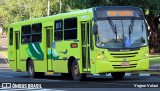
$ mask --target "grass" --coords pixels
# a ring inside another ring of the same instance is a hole
[[[160,55],[156,55],[158,56],[153,56],[149,58],[150,62],[150,65],[160,64]]]
[[[160,55],[150,55],[149,58],[155,58],[160,57]]]

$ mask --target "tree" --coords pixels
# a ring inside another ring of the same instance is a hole
[[[47,12],[47,1],[45,0],[1,0],[0,5],[0,16],[2,20],[1,21],[1,25],[5,30],[9,24],[15,22],[26,20],[33,18],[36,18],[48,15],[46,14]]]

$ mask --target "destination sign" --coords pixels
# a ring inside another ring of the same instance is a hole
[[[130,16],[128,17],[133,16],[134,16],[133,11],[125,10],[127,11],[123,11],[111,10],[113,11],[109,10],[111,11],[105,11],[107,12],[107,16],[113,17],[118,16],[123,16],[121,17]]]
[[[143,16],[143,12],[139,10],[140,11],[136,10],[138,11],[134,10],[97,10],[95,11],[96,13],[95,12],[96,16],[94,17],[99,18],[104,18],[111,17],[115,18],[128,17],[142,18]]]

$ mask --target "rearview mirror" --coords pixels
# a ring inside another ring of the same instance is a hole
[[[94,35],[98,34],[98,25],[96,24],[94,24],[93,29],[93,33]]]

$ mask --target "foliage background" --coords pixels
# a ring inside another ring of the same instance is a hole
[[[60,13],[60,3],[61,5],[61,11],[62,13],[67,12],[74,10],[81,9],[89,8],[99,6],[134,6],[142,8],[145,14],[145,16],[149,26],[150,26],[151,36],[149,44],[151,53],[156,53],[160,52],[160,28],[159,24],[160,4],[160,0],[50,0],[50,9],[51,15],[53,15],[59,13]],[[7,31],[7,26],[11,23],[21,21],[34,18],[43,17],[47,16],[47,1],[49,0],[0,0],[0,27],[4,28],[3,29],[3,31]]]

